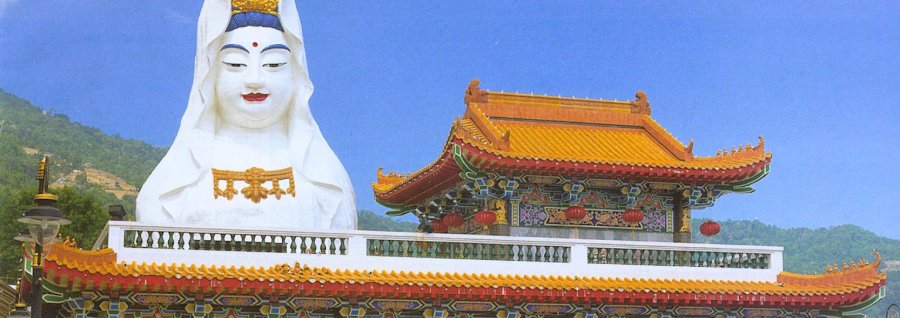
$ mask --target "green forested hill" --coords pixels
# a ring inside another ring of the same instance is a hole
[[[385,231],[404,232],[412,232],[416,230],[417,224],[403,221],[397,221],[386,216],[377,214],[371,211],[363,210],[358,210],[358,229],[363,230]]]
[[[139,140],[129,140],[116,136],[107,135],[95,128],[89,127],[70,121],[67,116],[47,111],[32,105],[28,102],[0,89],[0,148],[0,162],[4,162],[0,169],[0,185],[8,185],[18,183],[34,176],[33,167],[37,155],[45,153],[53,154],[54,176],[64,175],[74,169],[81,169],[88,166],[111,173],[123,179],[129,184],[139,186],[146,178],[165,153],[166,149],[153,146]],[[26,148],[36,149],[38,153],[30,156],[25,153]]]
[[[878,250],[885,260],[900,260],[900,241],[881,237],[860,227],[853,225],[844,225],[833,227],[813,229],[805,228],[796,228],[784,229],[757,221],[725,221],[720,223],[722,229],[719,234],[711,238],[700,235],[698,227],[704,220],[694,220],[694,242],[701,243],[784,246],[785,270],[794,272],[809,273],[823,272],[825,264],[841,263],[852,260],[867,259],[871,261],[873,257],[873,250]]]
[[[61,201],[59,205],[73,221],[70,229],[64,229],[63,234],[76,236],[83,247],[89,247],[107,218],[106,204],[124,204],[129,211],[133,211],[135,197],[131,194],[118,197],[112,194],[121,183],[140,186],[165,153],[165,148],[154,147],[141,141],[127,140],[120,137],[107,135],[97,129],[72,122],[67,116],[44,110],[0,89],[0,215],[4,221],[0,223],[0,273],[4,277],[16,277],[16,261],[22,255],[17,246],[9,238],[16,235],[23,227],[13,220],[28,209],[32,203],[31,196],[37,188],[35,177],[39,157],[46,154],[51,156],[51,181],[55,181],[53,192],[60,196]],[[90,183],[86,172],[89,168],[94,175],[102,178],[110,174],[118,178],[109,182],[113,186]],[[81,171],[81,179],[62,181],[74,171]]]

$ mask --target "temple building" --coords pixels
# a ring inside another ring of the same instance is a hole
[[[784,272],[782,247],[690,244],[690,211],[711,206],[724,193],[747,193],[768,171],[772,154],[765,152],[763,141],[722,151],[711,157],[694,156],[692,141],[685,146],[653,120],[647,96],[639,91],[635,101],[613,101],[552,97],[482,91],[474,80],[465,93],[465,113],[452,124],[450,134],[436,161],[412,174],[379,173],[373,188],[378,201],[392,208],[391,215],[412,213],[422,222],[418,233],[375,232],[354,230],[298,231],[147,224],[127,221],[110,221],[94,250],[80,250],[70,241],[54,245],[43,263],[45,317],[106,318],[447,318],[748,317],[862,317],[861,311],[884,297],[886,274],[877,271],[882,258],[876,253],[874,261],[856,260],[825,266],[819,275]],[[34,266],[32,248],[26,243],[25,273],[29,280]],[[702,231],[710,236],[718,231],[717,224],[707,224]]]
[[[425,222],[438,221],[448,213],[458,214],[468,220],[463,226],[449,228],[450,233],[485,233],[473,218],[476,212],[485,209],[497,212],[496,221],[490,225],[490,234],[529,237],[574,237],[590,239],[623,239],[647,241],[690,242],[690,210],[711,207],[716,199],[727,193],[748,193],[754,191],[750,186],[768,174],[771,153],[765,152],[763,138],[755,145],[738,146],[709,157],[694,156],[692,140],[687,146],[677,140],[652,118],[650,104],[644,92],[638,92],[634,101],[593,100],[481,91],[476,80],[470,83],[465,95],[465,113],[453,123],[449,137],[437,160],[416,172],[403,175],[378,171],[378,180],[373,185],[377,201],[394,209],[393,215],[412,213]],[[585,215],[576,219],[565,216],[568,207],[581,207]],[[632,223],[626,222],[628,210],[641,211],[642,221]]]

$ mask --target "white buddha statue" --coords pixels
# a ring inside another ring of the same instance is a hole
[[[356,210],[352,186],[344,168],[324,139],[310,112],[308,102],[314,88],[308,76],[299,18],[294,1],[260,0],[206,0],[198,24],[197,49],[194,78],[189,101],[173,146],[152,173],[137,196],[137,220],[142,223],[235,228],[331,229],[356,229]]]

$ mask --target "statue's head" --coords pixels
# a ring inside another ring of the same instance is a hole
[[[243,0],[232,1],[233,13],[229,24],[219,43],[217,58],[212,67],[214,76],[217,111],[221,120],[235,126],[254,129],[268,127],[287,118],[293,96],[295,81],[294,61],[277,13],[277,1]]]

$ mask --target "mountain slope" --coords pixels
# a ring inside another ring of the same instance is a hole
[[[140,186],[167,150],[136,140],[129,140],[116,136],[107,135],[95,128],[89,127],[70,121],[67,116],[43,110],[7,92],[0,90],[0,162],[5,163],[0,169],[0,185],[24,181],[33,177],[34,173],[29,167],[35,165],[35,159],[39,154],[52,153],[55,178],[69,175],[72,171],[90,168],[105,172],[122,179],[130,186]]]
[[[417,224],[404,221],[399,221],[389,218],[389,217],[366,210],[358,210],[358,229],[361,230],[384,231],[403,232],[412,232],[416,230]]]

